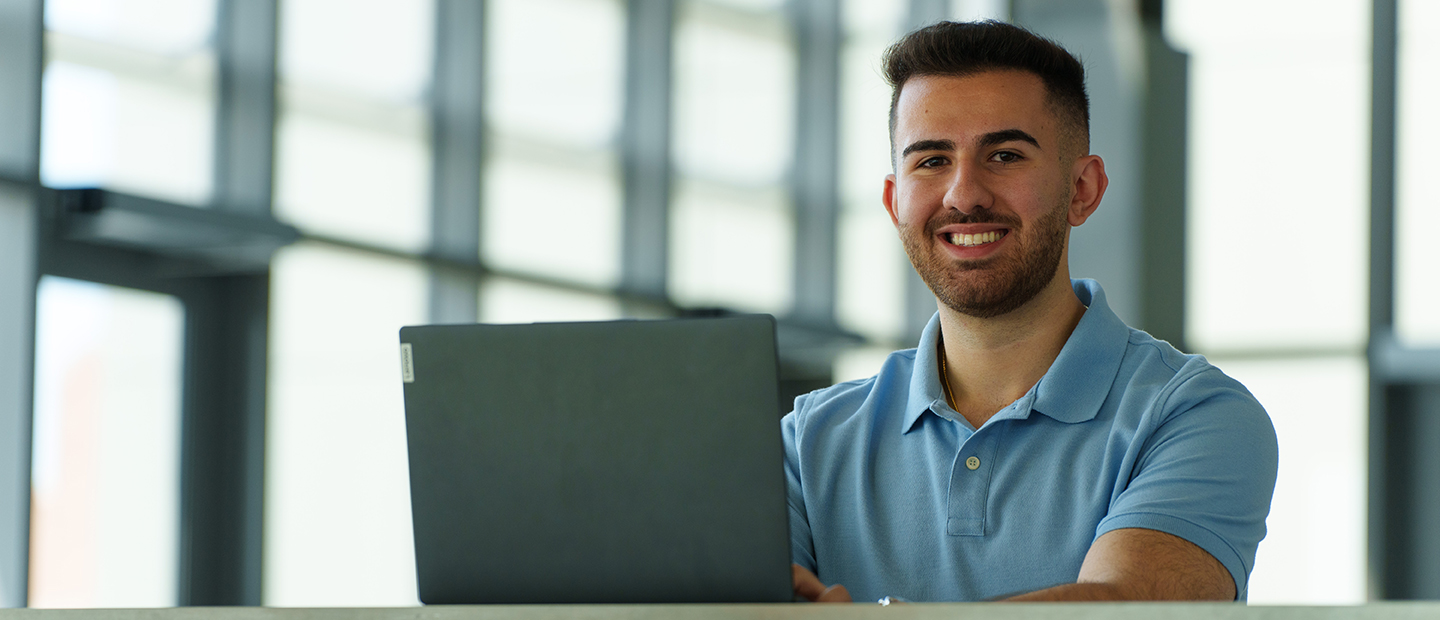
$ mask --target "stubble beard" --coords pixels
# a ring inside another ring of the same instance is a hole
[[[917,272],[943,305],[959,313],[978,318],[992,318],[1012,312],[1035,298],[1055,277],[1063,253],[1068,224],[1066,205],[1061,204],[1035,221],[1033,233],[1027,235],[1016,218],[978,209],[970,214],[954,211],[926,223],[922,230],[915,226],[903,228],[900,235],[906,251]],[[935,246],[939,229],[949,224],[998,223],[1007,225],[1016,246],[1006,256],[964,261],[956,261],[945,256]]]

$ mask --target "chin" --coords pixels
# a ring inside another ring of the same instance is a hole
[[[1058,268],[1051,271],[1050,278],[1005,278],[1001,277],[985,278],[979,282],[962,282],[963,276],[954,279],[945,286],[929,286],[943,305],[956,312],[971,317],[984,319],[993,318],[1009,314],[1031,303],[1048,287],[1052,285],[1059,274]]]

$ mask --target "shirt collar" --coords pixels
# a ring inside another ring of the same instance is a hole
[[[1032,410],[1064,423],[1079,423],[1095,418],[1117,375],[1128,341],[1129,329],[1107,306],[1103,290],[1096,281],[1088,279],[1074,279],[1071,284],[1077,296],[1088,308],[1051,366],[1034,388],[1017,402],[1018,411],[1003,417],[1027,417]],[[917,348],[904,421],[905,432],[910,431],[927,411],[952,419],[939,379],[937,348],[940,336],[938,312],[929,321],[923,331]]]
[[[1034,410],[1060,422],[1077,423],[1093,419],[1106,399],[1120,367],[1129,339],[1129,329],[1107,305],[1103,290],[1096,281],[1089,279],[1071,280],[1075,293],[1088,308],[1056,359],[1035,387]]]
[[[951,411],[945,400],[944,391],[939,381],[937,347],[941,336],[938,311],[928,322],[922,332],[916,351],[904,421],[904,432],[909,432],[927,411]]]

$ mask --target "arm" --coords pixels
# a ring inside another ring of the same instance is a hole
[[[1236,595],[1235,584],[1229,572],[1219,561],[1196,545],[1176,536],[1154,530],[1131,528],[1110,531],[1095,541],[1087,552],[1076,583],[1061,585],[1005,599],[1020,602],[1053,601],[1149,600],[1210,600],[1233,601]]]
[[[792,564],[792,580],[794,592],[797,598],[803,599],[811,602],[853,602],[845,586],[837,584],[827,587],[809,570],[797,564]]]
[[[1131,528],[1114,530],[1103,535],[1092,544],[1082,565],[1077,583],[1060,585],[1003,599],[1014,602],[1162,600],[1210,600],[1233,601],[1236,595],[1234,581],[1221,563],[1199,547],[1177,536],[1153,530]],[[813,602],[850,602],[851,598],[842,584],[826,586],[808,570],[794,564],[792,571],[794,590],[797,596]]]

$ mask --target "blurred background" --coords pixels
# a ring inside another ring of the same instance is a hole
[[[1121,318],[1210,360],[1246,384],[1272,414],[1281,445],[1280,479],[1250,588],[1251,604],[1336,604],[1440,596],[1440,246],[1423,239],[1440,224],[1440,206],[1423,171],[1440,168],[1440,2],[1432,0],[291,0],[0,0],[0,328],[0,583],[0,606],[131,607],[187,605],[383,606],[416,604],[396,330],[403,325],[443,322],[524,322],[767,312],[780,318],[783,402],[799,393],[875,372],[888,351],[913,346],[935,302],[911,271],[878,197],[889,163],[880,51],[906,30],[941,19],[1005,18],[1056,39],[1083,57],[1090,75],[1095,152],[1105,158],[1113,184],[1096,217],[1073,233],[1072,272],[1100,280]]]

